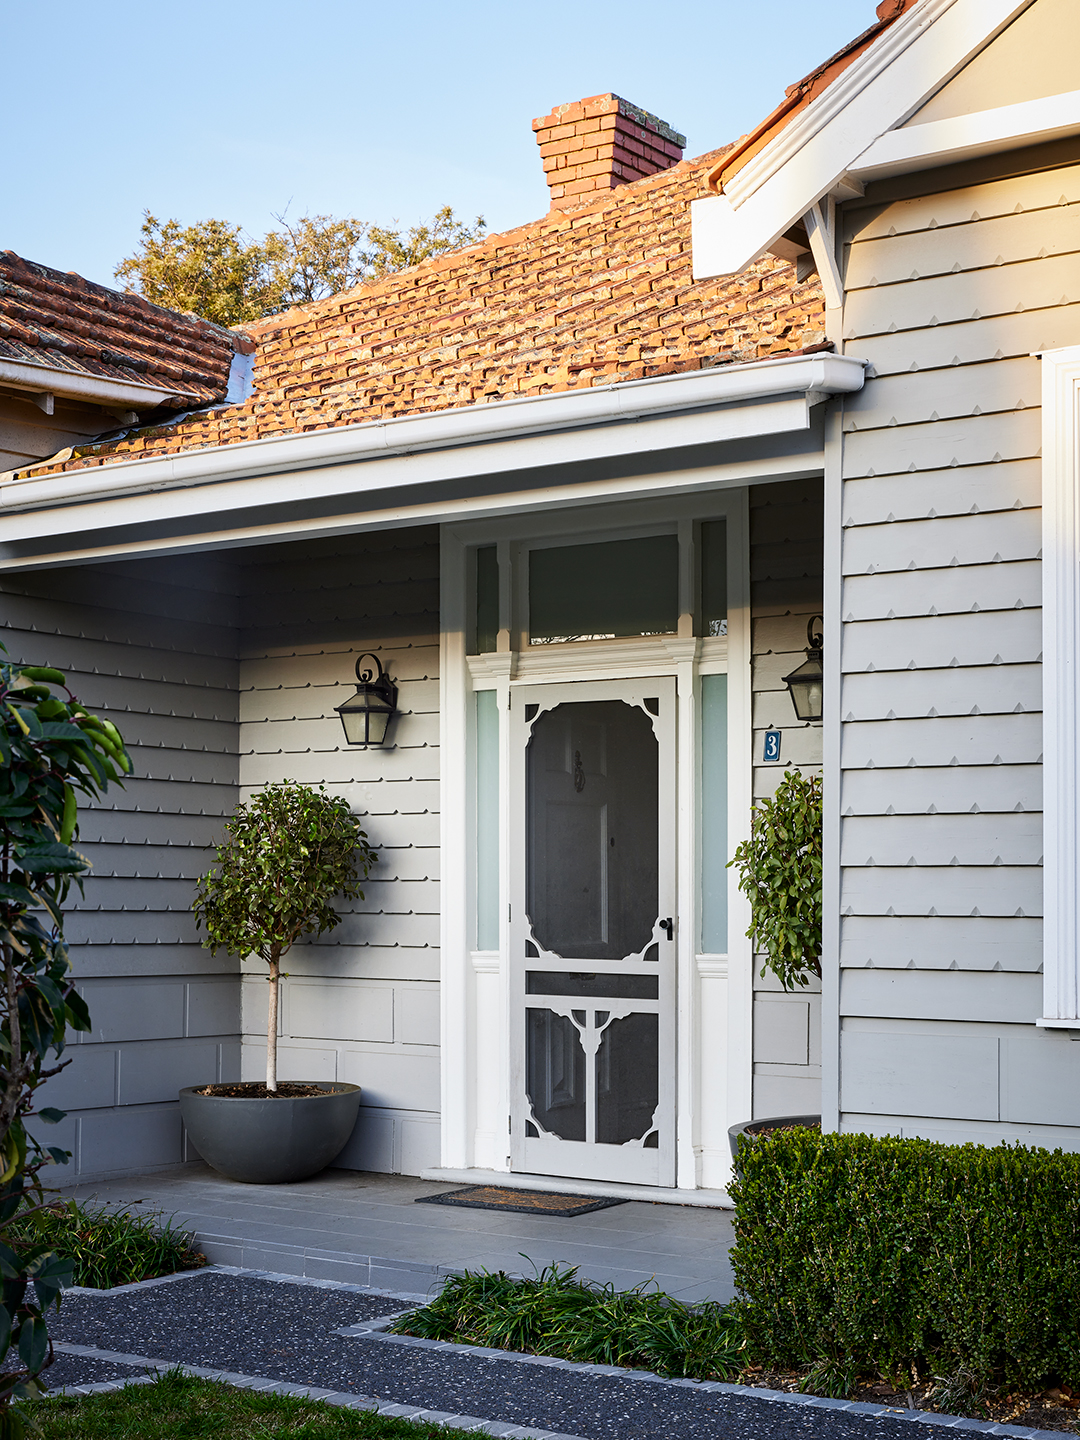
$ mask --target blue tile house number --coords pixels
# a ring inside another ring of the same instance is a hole
[[[764,735],[763,762],[779,761],[781,750],[781,730],[767,730]]]

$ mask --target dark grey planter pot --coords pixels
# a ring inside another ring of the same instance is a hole
[[[245,1183],[278,1184],[298,1181],[319,1173],[337,1157],[348,1140],[356,1123],[362,1088],[353,1084],[312,1082],[320,1085],[324,1095],[299,1098],[232,1097],[198,1095],[194,1086],[179,1091],[181,1115],[192,1142],[205,1161],[228,1178]]]
[[[738,1124],[729,1128],[729,1142],[733,1161],[737,1166],[739,1148],[744,1136],[749,1135],[778,1126],[802,1126],[820,1125],[821,1117],[819,1113],[808,1115],[793,1115],[763,1118]]]

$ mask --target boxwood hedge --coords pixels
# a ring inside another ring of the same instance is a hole
[[[992,1148],[791,1129],[739,1147],[739,1177],[732,1186],[737,1243],[731,1255],[741,1299],[736,1304],[751,1358],[772,1365],[823,1367],[847,1374],[879,1373],[890,1377],[967,1372],[980,1381],[1080,1383],[1080,1155],[1005,1145]]]

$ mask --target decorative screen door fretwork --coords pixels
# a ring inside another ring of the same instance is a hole
[[[566,683],[515,688],[511,704],[513,833],[510,922],[511,1152],[513,1169],[536,1173],[648,1184],[674,1185],[675,815],[674,680],[667,678]]]

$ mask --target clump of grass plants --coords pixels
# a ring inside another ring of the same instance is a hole
[[[155,1382],[81,1397],[51,1396],[33,1403],[28,1411],[40,1429],[41,1440],[205,1440],[226,1435],[229,1440],[272,1440],[276,1436],[296,1440],[455,1440],[468,1432],[431,1423],[408,1421],[368,1411],[347,1409],[288,1396],[234,1389],[222,1383],[187,1376],[180,1369],[164,1373]]]
[[[726,1307],[712,1302],[693,1307],[643,1285],[628,1291],[580,1281],[575,1267],[549,1266],[533,1278],[515,1279],[502,1272],[468,1272],[450,1278],[437,1298],[424,1307],[400,1317],[391,1331],[432,1339],[555,1356],[573,1361],[647,1369],[664,1376],[727,1380],[735,1377],[742,1367],[741,1332]]]
[[[129,1207],[88,1210],[73,1200],[57,1203],[14,1217],[9,1240],[14,1247],[45,1245],[74,1263],[73,1284],[104,1289],[200,1267],[206,1258],[191,1248],[191,1236],[166,1221],[162,1226],[154,1215],[140,1213]]]

